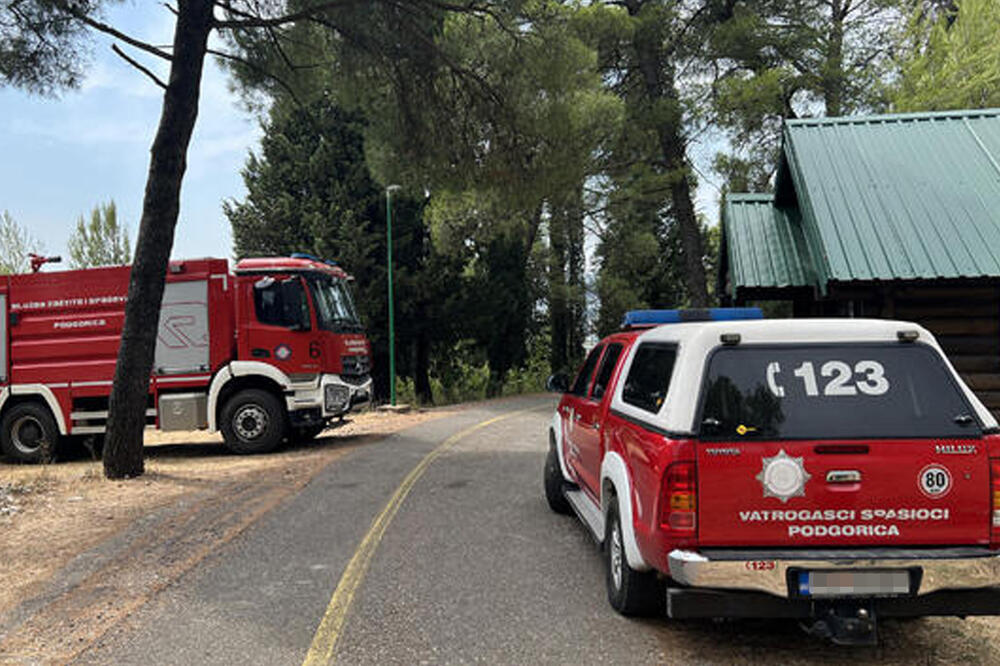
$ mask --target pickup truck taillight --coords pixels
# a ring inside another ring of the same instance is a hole
[[[991,506],[991,541],[994,547],[1000,546],[1000,459],[990,459],[990,466]]]
[[[676,462],[667,467],[663,477],[660,502],[660,527],[666,531],[688,535],[693,534],[697,526],[697,470],[694,462]]]

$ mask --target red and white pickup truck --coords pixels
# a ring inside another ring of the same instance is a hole
[[[996,420],[963,383],[928,330],[909,322],[859,319],[763,320],[753,308],[692,311],[641,311],[627,314],[625,330],[605,338],[591,351],[572,385],[564,374],[550,377],[550,388],[564,393],[551,423],[544,481],[548,503],[557,513],[575,512],[605,547],[610,605],[626,615],[662,612],[673,618],[799,618],[815,633],[841,643],[873,643],[877,617],[1000,615],[1000,437]]]

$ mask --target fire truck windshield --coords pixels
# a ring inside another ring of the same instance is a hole
[[[320,328],[337,332],[363,332],[363,327],[358,316],[351,293],[345,280],[323,275],[308,276],[308,281],[317,310],[317,318]]]

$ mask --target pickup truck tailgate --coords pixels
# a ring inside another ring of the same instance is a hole
[[[989,543],[991,505],[988,456],[982,441],[905,439],[868,441],[746,441],[701,443],[698,447],[698,540],[702,546],[781,547],[890,545],[965,545]]]

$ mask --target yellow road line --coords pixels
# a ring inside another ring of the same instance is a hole
[[[449,437],[424,457],[404,479],[380,514],[374,519],[368,531],[349,562],[335,590],[322,620],[316,631],[302,666],[316,666],[328,664],[334,657],[335,649],[356,592],[363,580],[377,548],[389,525],[412,488],[433,461],[460,440],[481,429],[506,419],[540,409],[536,407],[507,413],[481,422],[465,429]]]

